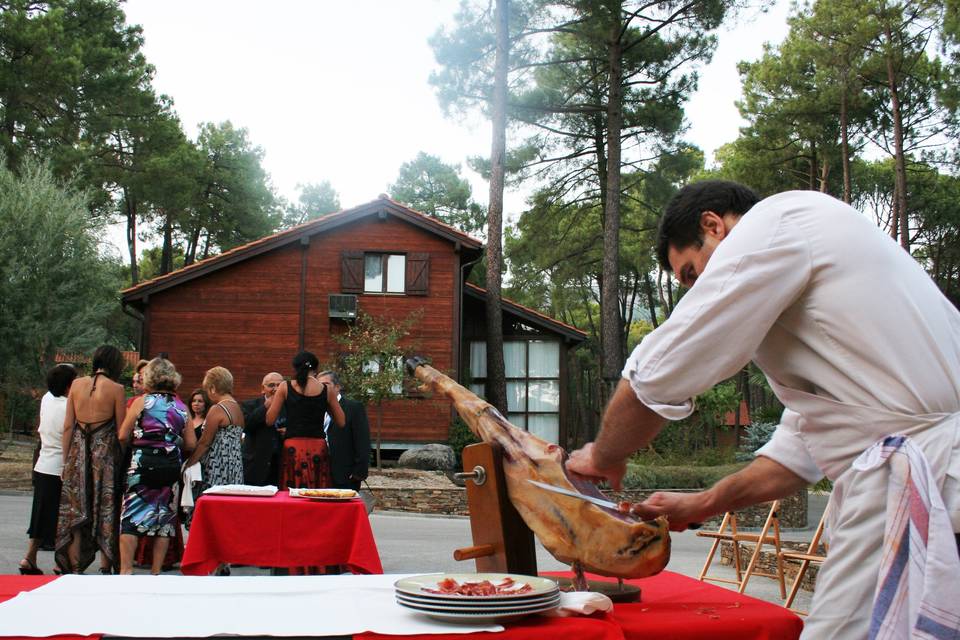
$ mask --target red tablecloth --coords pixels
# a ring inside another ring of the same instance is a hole
[[[552,637],[561,640],[649,640],[653,638],[730,640],[792,640],[799,637],[803,624],[799,617],[780,606],[742,595],[730,590],[669,572],[664,572],[654,577],[630,582],[642,587],[641,603],[615,605],[613,614],[565,618],[545,618],[536,616],[509,623],[503,633],[397,636],[367,633],[354,636],[358,640],[481,640],[495,638],[506,640],[538,640]],[[50,581],[52,576],[9,576],[0,576],[0,603],[19,592],[36,588]],[[74,636],[62,635],[53,640],[96,640],[100,636]]]
[[[712,640],[793,640],[799,637],[804,624],[796,614],[780,606],[665,570],[655,577],[626,581],[641,588],[641,603],[615,604],[612,614],[602,617],[582,617],[555,619],[532,617],[510,623],[506,631],[496,636],[505,640],[532,640],[554,636],[564,639],[583,638],[641,640],[668,638],[672,640],[699,640],[706,637]],[[403,636],[404,640],[461,640],[489,638],[489,634]],[[354,637],[363,640],[396,640],[396,636],[366,633]],[[589,579],[605,579],[590,574]],[[553,573],[548,575],[570,575]]]
[[[361,500],[341,501],[318,501],[301,498],[292,498],[284,491],[272,497],[203,496],[197,502],[180,570],[186,575],[208,575],[222,562],[267,567],[285,567],[346,565],[352,573],[383,573],[382,567],[364,504]]]

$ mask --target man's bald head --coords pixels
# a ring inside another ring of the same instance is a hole
[[[272,397],[276,392],[278,387],[283,381],[283,377],[280,373],[272,372],[265,375],[262,381],[262,392],[265,397]]]

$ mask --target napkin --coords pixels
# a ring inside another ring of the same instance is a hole
[[[194,506],[194,502],[192,488],[192,483],[202,481],[201,465],[198,461],[189,467],[185,467],[182,471],[182,475],[184,490],[182,494],[181,503],[181,507],[190,507]]]
[[[275,495],[278,491],[277,487],[271,485],[263,486],[259,486],[239,484],[228,484],[224,485],[217,485],[210,487],[202,493],[207,494],[231,495],[244,496],[260,496],[269,497]]]
[[[589,615],[599,611],[603,612],[610,611],[613,607],[613,602],[609,597],[601,593],[576,591],[578,592],[561,592],[558,608],[544,614],[553,617],[564,617],[576,615]]]

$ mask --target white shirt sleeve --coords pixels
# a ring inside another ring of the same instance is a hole
[[[760,210],[761,204],[740,220],[728,236],[717,246],[704,271],[681,300],[668,320],[639,344],[628,359],[622,373],[641,402],[665,418],[672,420],[682,419],[693,411],[693,397],[734,374],[752,359],[759,345],[783,311],[799,297],[811,278],[811,258],[806,236],[773,209]]]
[[[769,458],[782,465],[812,484],[820,480],[825,475],[818,467],[811,456],[799,432],[799,423],[802,418],[800,414],[789,409],[785,409],[779,424],[770,440],[756,451],[756,455]]]

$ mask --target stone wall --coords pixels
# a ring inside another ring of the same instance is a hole
[[[469,515],[465,489],[460,487],[442,488],[401,488],[377,488],[373,490],[376,498],[375,509],[385,511],[399,511],[451,515]],[[807,492],[804,490],[781,502],[780,520],[781,526],[787,528],[805,528],[807,524]],[[738,529],[761,528],[769,509],[768,507],[761,505],[738,511]],[[633,502],[642,501],[653,492],[644,491],[605,492],[612,501],[627,500]],[[707,528],[715,528],[719,527],[721,517],[716,517],[703,524]]]
[[[776,574],[777,568],[777,555],[772,546],[765,546],[758,559],[758,571],[766,573]],[[813,591],[820,564],[811,562],[801,583],[801,589],[808,591]],[[784,572],[787,591],[789,591],[801,564],[798,560],[784,561]],[[755,549],[755,545],[751,543],[739,543],[741,568],[746,568]],[[721,542],[720,559],[722,565],[733,566],[733,544],[728,542]],[[806,552],[809,542],[798,542],[782,541],[781,546],[783,550]],[[822,547],[819,553],[823,553]]]
[[[456,487],[446,488],[402,488],[377,488],[372,490],[376,499],[375,510],[386,511],[395,511],[450,515],[469,515],[465,488]]]

